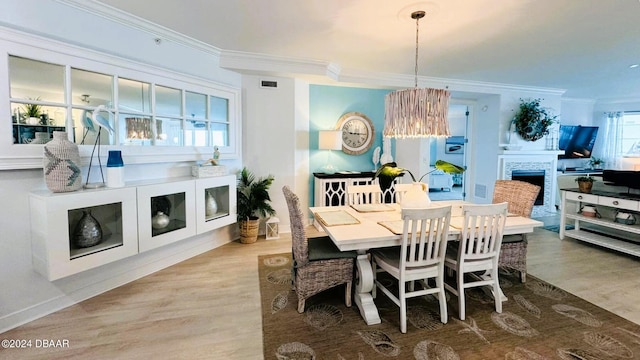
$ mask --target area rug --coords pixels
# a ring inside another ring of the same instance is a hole
[[[381,324],[369,326],[365,324],[355,304],[348,309],[344,304],[344,286],[339,286],[308,299],[303,315],[297,312],[297,296],[291,289],[291,254],[259,256],[259,267],[264,355],[265,359],[466,359],[585,359],[640,359],[640,326],[581,299],[561,289],[528,275],[526,284],[520,283],[516,274],[501,273],[501,286],[507,298],[501,314],[495,313],[493,298],[478,289],[468,291],[465,322],[458,319],[457,297],[448,298],[448,324],[441,324],[437,301],[430,296],[413,299],[409,302],[407,333],[402,335],[399,328],[399,309],[380,292],[375,301],[382,320]]]

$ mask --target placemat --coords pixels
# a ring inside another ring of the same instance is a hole
[[[350,206],[358,212],[374,212],[393,211],[394,209],[393,207],[387,204],[355,204]]]
[[[392,221],[379,221],[378,224],[386,228],[396,235],[401,235],[403,234],[403,230],[404,220],[394,220]]]
[[[334,211],[327,211],[319,212],[315,213],[315,218],[326,226],[350,225],[355,224],[359,224],[360,221],[347,212],[343,210],[338,210]]]

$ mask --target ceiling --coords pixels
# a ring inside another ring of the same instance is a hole
[[[406,0],[188,0],[101,0],[100,2],[221,49],[286,57],[327,61],[336,64],[341,68],[378,73],[414,75],[416,22],[409,17],[413,10],[426,10],[427,16],[419,22],[419,75],[429,77],[566,89],[564,97],[606,100],[640,98],[640,67],[630,68],[631,64],[640,64],[640,0],[437,0],[425,2]]]

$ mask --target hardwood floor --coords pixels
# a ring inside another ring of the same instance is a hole
[[[30,349],[0,349],[0,359],[142,359],[146,358],[173,359],[262,359],[262,339],[256,256],[263,254],[287,252],[291,250],[289,234],[281,234],[281,239],[268,241],[261,239],[255,244],[231,243],[88,300],[17,328],[0,335],[0,339],[20,339],[33,341]],[[630,320],[640,324],[640,260],[568,239],[560,241],[556,233],[538,229],[529,238],[528,266],[530,274],[547,281]],[[68,340],[68,348],[36,348],[37,339]],[[318,233],[310,226],[308,235],[313,236]]]

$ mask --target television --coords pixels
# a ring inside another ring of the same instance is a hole
[[[564,154],[559,154],[558,159],[581,158],[590,158],[593,147],[595,143],[598,131],[598,126],[560,125],[559,132],[559,149],[564,151]]]

